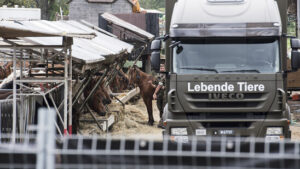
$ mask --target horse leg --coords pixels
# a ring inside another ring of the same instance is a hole
[[[154,122],[153,114],[152,105],[152,100],[148,97],[146,98],[144,98],[144,102],[145,102],[147,108],[148,118],[148,125],[152,126]]]

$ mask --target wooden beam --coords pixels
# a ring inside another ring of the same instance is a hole
[[[129,100],[135,96],[140,93],[140,89],[138,87],[130,91],[126,94],[127,95],[119,99],[124,103],[125,103],[129,101]],[[119,101],[116,101],[116,103],[119,103]]]

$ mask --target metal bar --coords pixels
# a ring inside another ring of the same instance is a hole
[[[125,108],[125,103],[122,102],[117,96],[113,96],[116,100],[120,102],[123,108]]]
[[[92,79],[92,78],[89,73],[88,77],[85,78],[81,84],[79,90],[75,95],[73,98],[73,102],[72,106],[78,101],[81,95],[85,89]]]
[[[79,111],[80,113],[85,105],[93,95],[96,90],[100,84],[101,83],[108,72],[109,69],[107,68],[105,72],[98,81],[90,93],[86,98],[83,103],[79,109]]]
[[[72,86],[72,54],[71,56],[72,52],[71,47],[69,47],[69,65],[68,63],[69,69],[69,73],[68,71],[69,75],[69,124],[68,128],[69,130],[69,134],[72,134],[72,108],[73,104],[72,103],[72,89],[73,91]]]
[[[46,146],[45,144],[46,153],[45,158],[46,156],[46,161],[45,166],[46,164],[46,169],[55,169],[55,155],[53,150],[54,150],[56,146],[55,145],[55,137],[56,133],[55,132],[55,128],[53,124],[56,123],[56,115],[54,111],[53,110],[49,110],[51,111],[45,112],[48,116],[46,122],[47,127],[46,136]]]
[[[297,28],[296,35],[299,39],[299,37],[300,33],[299,35],[300,31],[300,1],[298,0],[297,1],[297,17],[296,22],[297,20],[296,24],[297,26],[296,30]]]
[[[137,61],[139,60],[147,46],[147,44],[146,44],[141,48],[143,48],[139,55],[134,62],[133,65],[136,65]]]
[[[68,106],[67,108],[68,102],[68,56],[66,46],[64,49],[65,54],[64,52],[64,60],[65,58],[64,69],[65,67],[64,74],[64,135],[67,135],[67,126]]]
[[[52,95],[53,94],[49,93],[50,100],[51,100],[54,108],[62,124],[64,124],[64,123],[59,111],[58,110]]]
[[[20,133],[24,133],[23,129],[25,129],[24,116],[25,111],[24,102],[24,96],[20,96],[20,108],[19,106],[20,113],[19,111],[20,117],[20,122],[19,120],[20,126],[19,124]],[[19,61],[20,69],[20,81],[23,77],[23,66],[22,61]],[[22,60],[23,56],[23,50],[20,51],[21,53],[20,57]],[[22,86],[20,86],[20,91],[22,91]]]
[[[55,54],[49,57],[49,59],[51,59],[57,56],[62,55],[63,55],[64,50],[63,52],[63,50],[59,51],[58,50],[56,51],[52,51],[57,53],[55,53]]]
[[[6,99],[4,100],[0,100],[0,103],[4,103],[11,102],[14,100],[12,99]],[[18,98],[17,101],[19,100]]]
[[[47,49],[46,51],[46,58],[45,56],[46,61],[45,72],[46,77],[48,78],[48,74],[49,76],[48,71],[49,70],[48,67],[49,62],[48,59],[49,52]]]
[[[17,96],[41,96],[41,94],[40,93],[36,94],[30,93],[20,93],[22,94],[17,94]]]
[[[38,94],[39,95],[43,95],[43,93],[38,91],[36,91],[29,87],[23,84],[18,84],[19,86],[23,86],[23,87],[28,89],[32,91],[34,93]],[[24,95],[21,93],[17,94],[20,95]],[[28,94],[30,93],[26,93],[24,94]]]
[[[53,49],[62,48],[65,46],[57,45],[44,46],[42,45],[28,45],[20,46],[22,45],[18,45],[16,46],[15,47],[16,49],[38,49],[42,48],[47,49]],[[1,45],[0,48],[14,48],[14,47],[13,45]]]
[[[51,109],[47,100],[45,96],[46,95],[42,95],[48,109],[50,112]],[[55,125],[61,137],[62,136],[63,136],[57,123],[56,122],[55,120]]]
[[[37,153],[36,168],[39,169],[43,169],[45,164],[45,160],[44,147],[46,138],[45,137],[45,124],[47,121],[46,114],[46,110],[42,111],[39,111],[38,121],[37,140],[37,147],[38,151]]]
[[[50,93],[58,88],[64,84],[62,83],[54,87],[46,92],[45,93],[46,95]]]
[[[47,74],[31,74],[32,77],[42,77],[47,76]],[[53,73],[55,74],[51,74],[52,78],[53,76],[58,77],[63,77],[63,74]],[[48,73],[48,75],[49,75],[49,74]]]
[[[17,107],[16,96],[17,98],[16,91],[17,93],[16,88],[16,48],[14,47],[13,65],[13,118],[12,135],[12,142],[15,143],[16,131],[16,126]]]
[[[88,113],[89,112],[96,123],[100,130],[103,130],[95,115],[94,114],[88,104],[86,104],[86,108],[88,109]]]
[[[30,82],[33,83],[53,83],[66,82],[63,80],[56,79],[52,79],[48,78],[50,79],[30,79],[16,80],[17,82],[30,83]]]
[[[106,88],[109,84],[110,86],[110,84],[112,81],[116,76],[118,72],[119,71],[120,71],[123,66],[121,65],[123,65],[121,61],[120,66],[118,65],[120,64],[116,64],[116,65],[113,72],[110,74],[112,74],[107,81],[106,85],[105,86]],[[116,68],[119,66],[119,69]]]
[[[9,91],[13,91],[13,89],[0,89],[0,93],[2,91],[8,92]]]

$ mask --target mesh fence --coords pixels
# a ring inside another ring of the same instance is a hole
[[[26,169],[30,168],[45,169],[61,168],[62,169],[92,169],[97,168],[120,169],[141,169],[174,168],[178,169],[193,168],[230,169],[234,168],[243,169],[257,169],[261,168],[266,169],[273,169],[300,168],[300,150],[299,142],[294,142],[286,140],[271,142],[256,138],[224,137],[219,138],[215,137],[190,137],[183,142],[179,140],[176,142],[167,137],[156,139],[151,136],[141,136],[132,140],[124,137],[112,137],[108,135],[104,137],[93,136],[89,137],[81,136],[74,136],[56,137],[55,132],[54,120],[55,118],[55,111],[50,112],[39,113],[39,125],[31,127],[37,131],[30,132],[37,134],[18,135],[12,140],[12,135],[1,135],[0,144],[0,168],[19,168]],[[50,119],[49,114],[53,114]]]

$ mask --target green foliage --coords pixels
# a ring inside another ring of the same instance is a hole
[[[296,22],[295,21],[292,21],[288,22],[287,30],[287,34],[290,36],[296,36]],[[289,51],[291,50],[290,39],[287,39],[287,47]]]
[[[295,36],[296,36],[296,22],[288,22],[288,26],[287,29],[288,35]]]
[[[143,7],[145,9],[156,9],[165,8],[165,0],[139,0],[141,7]]]
[[[57,13],[59,16],[61,12],[60,11],[60,7],[62,11],[63,16],[64,15],[68,15],[69,14],[68,3],[67,5],[68,0],[55,0],[55,4],[54,2],[53,5],[49,8],[51,8],[50,13],[50,20],[54,20]]]
[[[23,6],[27,8],[29,8],[36,7],[37,5],[35,0],[0,0],[0,6],[7,5],[9,7],[14,7],[14,5],[19,5],[20,7]]]
[[[68,3],[67,5],[68,0],[0,0],[0,6],[6,5],[9,7],[14,7],[14,5],[19,5],[19,7],[23,6],[27,8],[41,8],[42,10],[42,17],[44,12],[44,15],[46,15],[46,19],[50,20],[54,20],[56,15],[56,14],[60,15],[60,8],[61,8],[63,15],[68,15],[69,11],[68,8]]]

